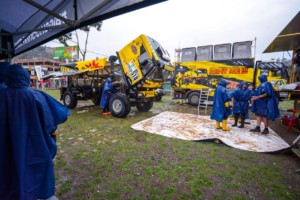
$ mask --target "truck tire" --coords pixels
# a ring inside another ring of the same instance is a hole
[[[154,99],[156,101],[160,101],[162,98],[162,96],[155,96]]]
[[[199,93],[195,92],[193,92],[189,94],[188,97],[188,104],[195,106],[197,106],[199,102]]]
[[[109,107],[110,111],[112,114],[112,116],[120,118],[125,118],[129,113],[131,109],[131,105],[130,102],[125,94],[119,92],[112,95],[109,101]]]
[[[76,95],[73,95],[70,91],[66,91],[63,95],[63,102],[66,107],[72,109],[74,109],[77,105],[78,100]]]
[[[139,111],[144,112],[146,112],[150,110],[153,106],[153,101],[150,101],[146,102],[141,102],[136,105],[136,107]]]

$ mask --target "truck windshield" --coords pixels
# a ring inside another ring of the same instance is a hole
[[[150,37],[148,37],[148,40],[153,48],[160,59],[161,61],[165,62],[164,64],[171,66],[170,60],[170,56],[168,52],[165,50],[164,49],[157,41]]]

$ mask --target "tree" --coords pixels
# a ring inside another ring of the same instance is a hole
[[[79,38],[77,30],[74,33],[75,33],[76,41],[73,41],[73,33],[69,33],[66,34],[57,38],[58,41],[65,46],[69,46],[68,42],[75,42],[78,46],[79,52],[82,57],[83,60],[85,60],[86,55],[87,51],[87,47],[88,43],[89,35],[91,28],[95,28],[97,31],[101,31],[102,23],[103,25],[102,21],[96,23],[86,26],[85,26],[79,29],[80,30],[85,32],[86,34],[86,36],[84,44],[84,48],[80,48],[83,47],[80,45]]]

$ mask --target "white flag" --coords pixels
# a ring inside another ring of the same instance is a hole
[[[40,79],[41,81],[42,74],[42,70],[41,66],[35,66],[35,70],[39,81]]]

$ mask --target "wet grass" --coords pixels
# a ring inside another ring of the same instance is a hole
[[[47,90],[43,90],[41,91],[45,92],[53,97],[57,99],[60,99],[60,94],[59,90],[56,90],[51,89]]]
[[[267,154],[244,151],[232,148],[222,144],[217,144],[210,142],[192,142],[170,138],[131,129],[130,126],[135,123],[167,110],[197,114],[197,108],[186,105],[180,105],[169,97],[164,97],[162,101],[156,102],[150,112],[142,113],[133,108],[134,116],[122,119],[101,115],[101,111],[97,106],[83,107],[73,111],[67,122],[59,126],[59,133],[57,142],[59,151],[55,159],[56,179],[56,195],[61,199],[297,199],[300,195],[300,189],[299,185],[300,177],[293,172],[300,167],[299,160],[292,154]],[[55,96],[55,90],[50,93]]]
[[[286,100],[284,101],[280,101],[279,105],[279,109],[284,110],[290,109],[294,107],[294,101],[292,100]]]

